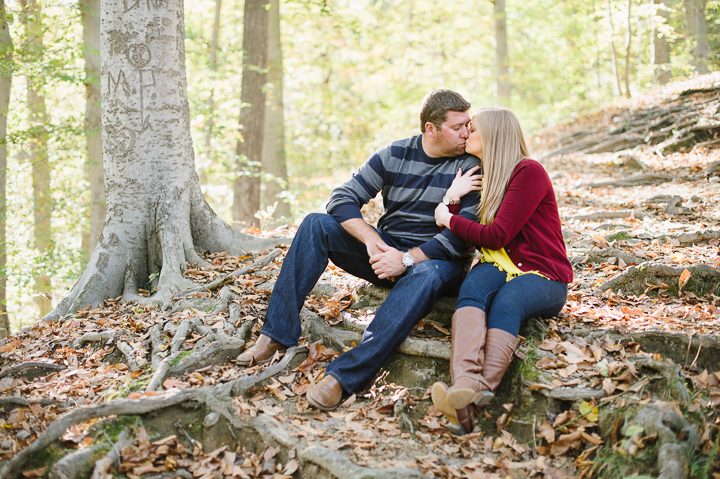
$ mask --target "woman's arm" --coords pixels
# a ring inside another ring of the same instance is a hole
[[[468,193],[474,191],[478,191],[482,189],[482,181],[483,175],[473,175],[481,166],[471,167],[464,175],[461,169],[459,169],[450,187],[445,194],[452,200],[457,201]]]
[[[496,250],[503,248],[513,239],[527,222],[547,193],[547,189],[550,184],[547,174],[542,166],[535,161],[523,161],[511,178],[504,198],[492,224],[487,226],[455,215],[448,217],[442,212],[440,221],[447,221],[448,226],[454,234],[478,246]],[[438,212],[436,208],[436,221],[438,221]]]

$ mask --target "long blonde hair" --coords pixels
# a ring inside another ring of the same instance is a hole
[[[482,158],[484,174],[482,196],[477,212],[477,217],[482,224],[488,225],[492,223],[506,192],[510,178],[517,164],[524,158],[529,156],[528,148],[524,139],[519,121],[515,114],[509,109],[501,107],[485,107],[477,110],[472,117],[482,144]]]

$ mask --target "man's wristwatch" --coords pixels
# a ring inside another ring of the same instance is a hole
[[[458,204],[460,203],[460,199],[456,200],[451,199],[447,194],[443,197],[442,201],[447,207],[447,205]]]
[[[414,264],[414,259],[410,253],[409,252],[405,252],[402,257],[402,263],[407,269],[411,268]]]

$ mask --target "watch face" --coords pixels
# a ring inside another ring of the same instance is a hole
[[[450,200],[449,196],[445,195],[442,200],[443,204],[445,204],[447,206],[449,204]]]

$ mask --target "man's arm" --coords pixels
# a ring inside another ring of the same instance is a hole
[[[360,241],[365,244],[369,256],[372,257],[381,252],[377,245],[379,244],[386,245],[379,235],[376,230],[369,225],[361,218],[353,218],[345,221],[340,224],[347,232]]]

